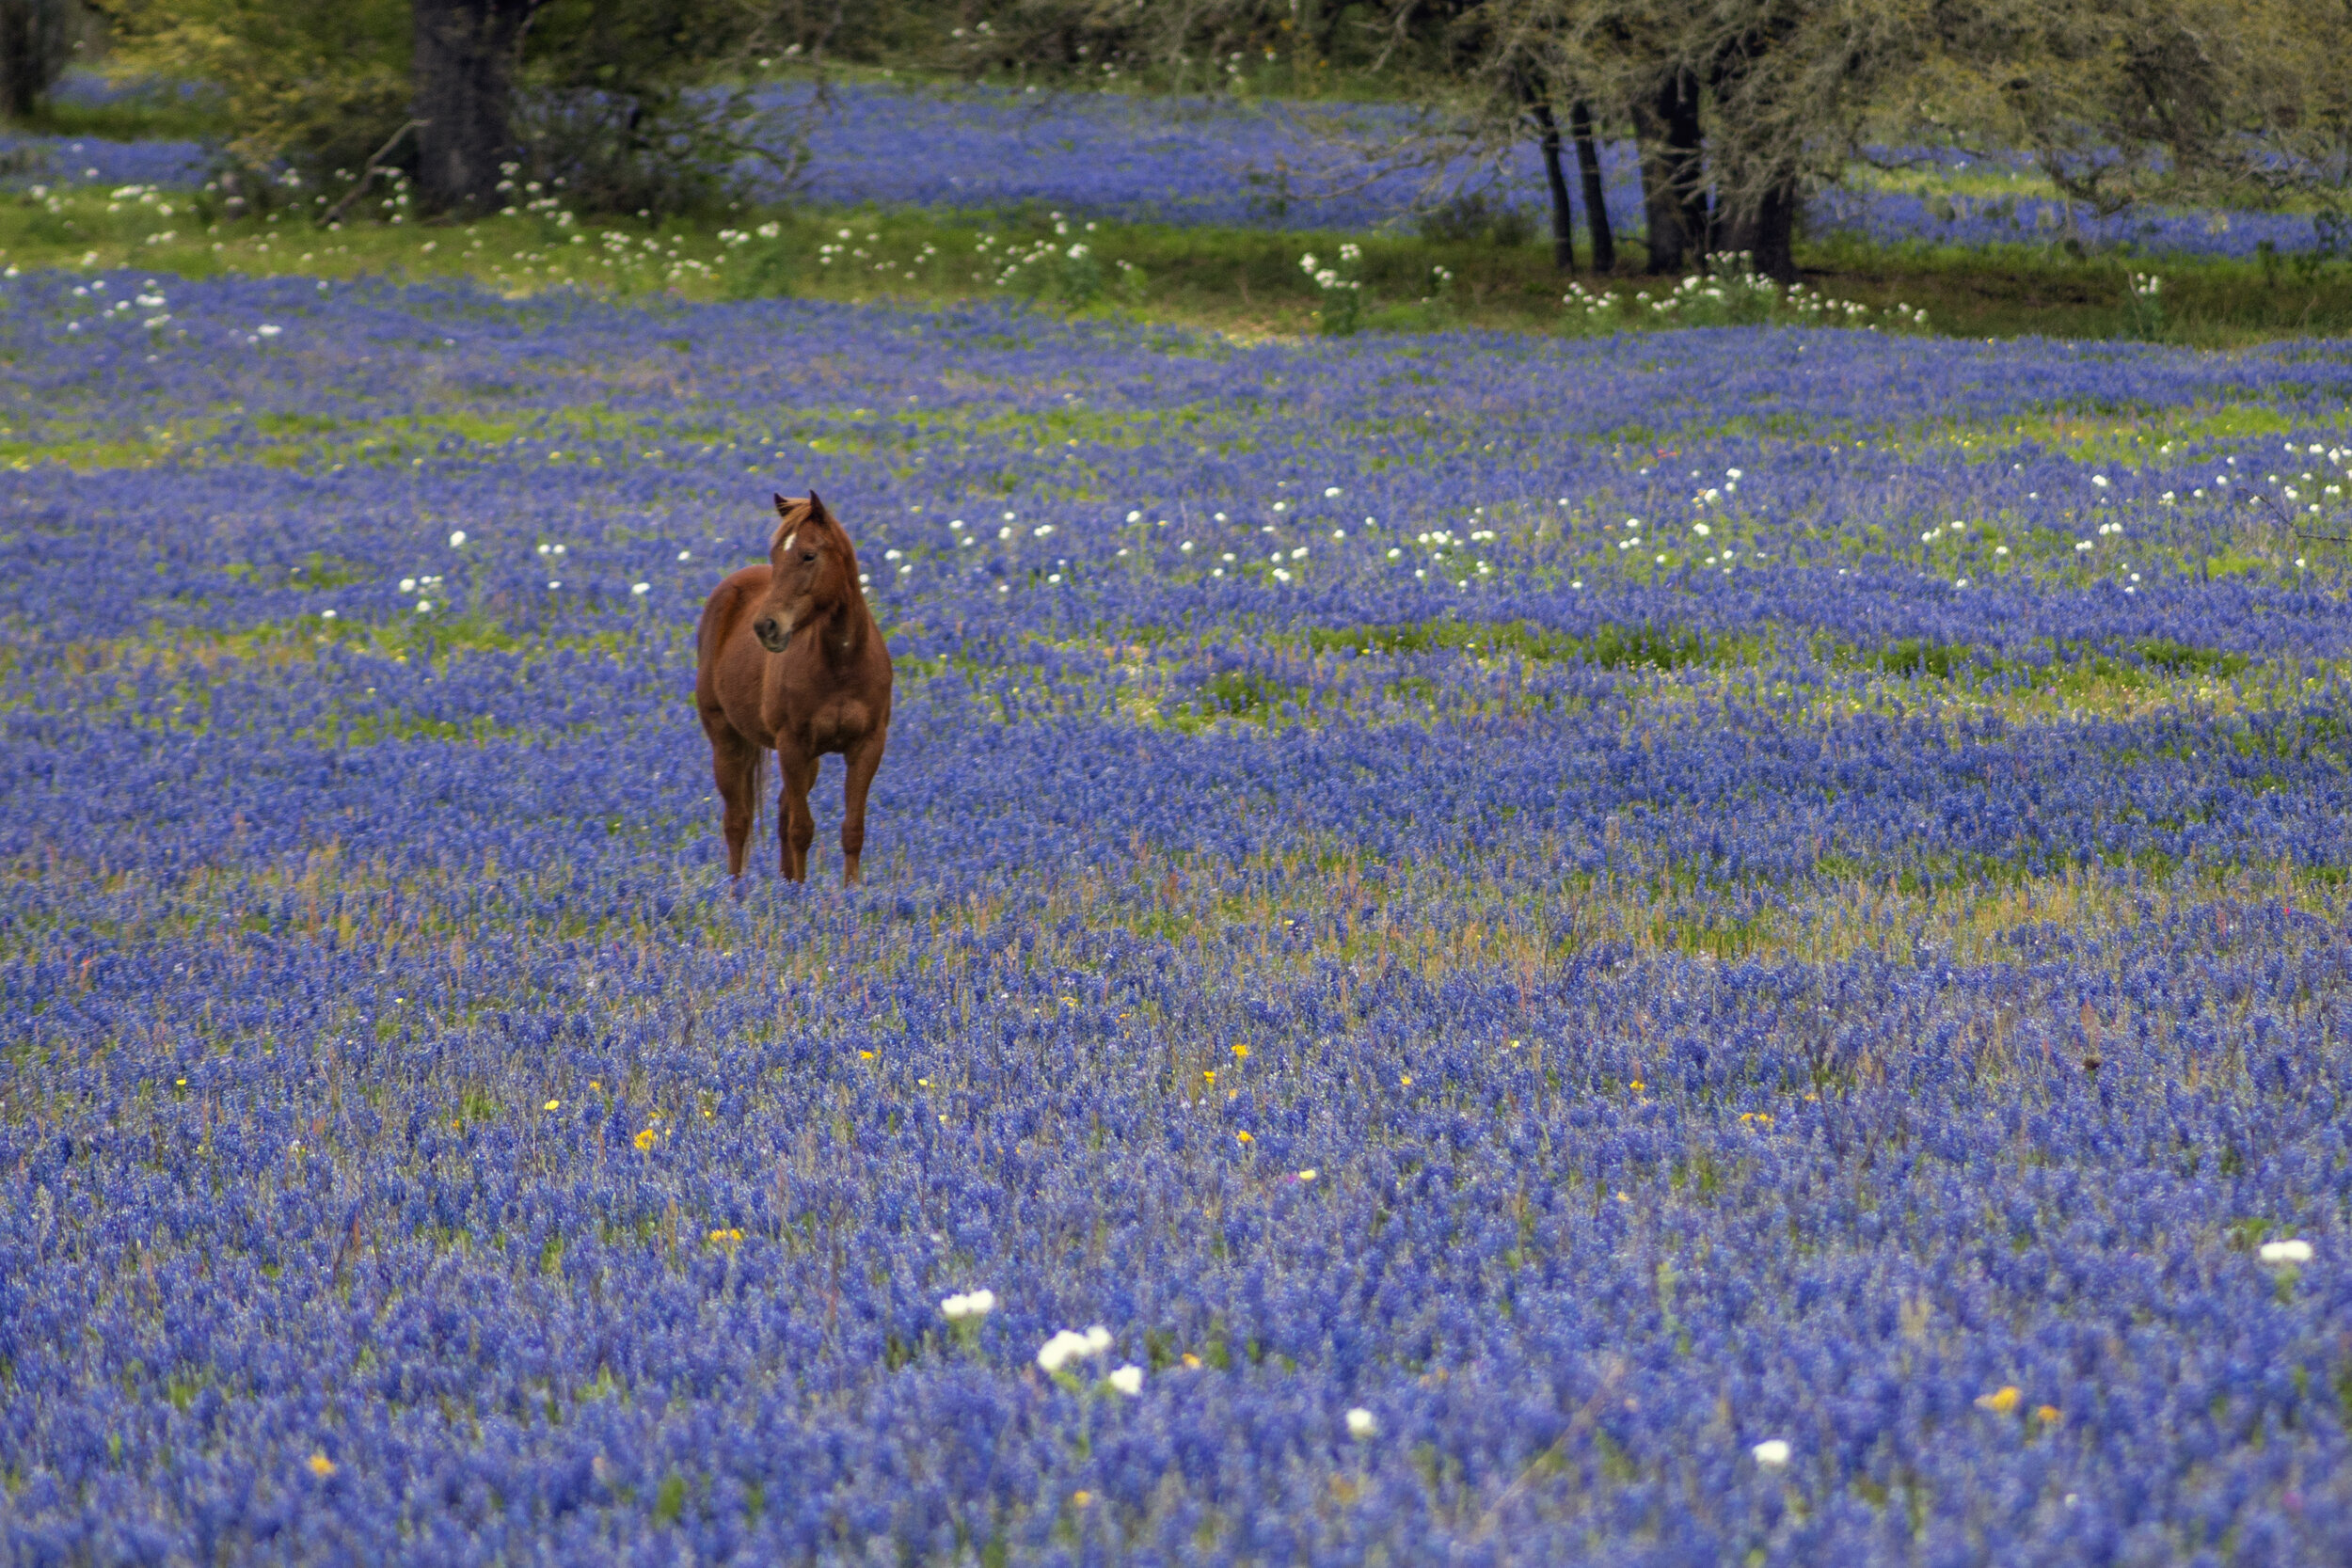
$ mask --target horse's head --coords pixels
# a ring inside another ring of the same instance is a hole
[[[803,501],[774,497],[779,521],[771,539],[771,589],[751,626],[755,636],[769,652],[783,652],[794,629],[859,596],[857,562],[849,537],[813,491]]]

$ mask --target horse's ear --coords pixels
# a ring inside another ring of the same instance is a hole
[[[816,492],[812,489],[807,496],[808,515],[811,520],[826,525],[835,525],[835,521]]]
[[[780,520],[771,531],[770,548],[772,553],[792,520],[791,502],[779,494],[773,494],[773,501]]]

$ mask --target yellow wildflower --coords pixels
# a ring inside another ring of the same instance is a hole
[[[546,1112],[554,1112],[560,1109],[561,1100],[549,1099],[544,1104],[542,1109]]]
[[[1995,1414],[2008,1415],[2015,1410],[2022,1398],[2020,1389],[2014,1386],[2005,1386],[1994,1392],[1978,1398],[1975,1402],[1979,1407]]]
[[[1248,1046],[1245,1044],[1236,1044],[1232,1047],[1232,1054],[1238,1059],[1245,1059],[1251,1053]]]
[[[1093,1499],[1090,1492],[1084,1490],[1079,1490],[1073,1494],[1072,1501],[1074,1507],[1082,1510],[1089,1506]]]
[[[323,1480],[332,1476],[339,1469],[335,1463],[322,1452],[314,1452],[307,1462],[307,1465],[313,1475]]]
[[[2047,1404],[2043,1404],[2037,1407],[2034,1413],[2036,1418],[2046,1424],[2054,1424],[2061,1420],[2061,1413],[2057,1407]]]
[[[640,1152],[650,1151],[658,1140],[660,1134],[653,1127],[647,1127],[635,1135],[633,1142]]]
[[[1251,1133],[1247,1131],[1242,1131],[1237,1133],[1238,1142],[1246,1145],[1254,1141]]]

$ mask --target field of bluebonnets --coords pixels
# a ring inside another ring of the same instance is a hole
[[[2,316],[11,404],[5,529],[6,1100],[0,1100],[0,1525],[18,1561],[419,1558],[1643,1561],[2315,1561],[2352,1544],[2345,1273],[2343,616],[2337,562],[2235,498],[2329,505],[2352,365],[2323,344],[2234,355],[1814,332],[1692,332],[1595,341],[1447,337],[1244,347],[1131,327],[774,303],[666,309],[453,293],[46,274],[13,280]],[[902,673],[862,892],[837,891],[827,816],[812,884],[726,887],[690,681],[699,596],[764,541],[768,494],[813,483],[851,524]]]
[[[17,1561],[427,1560],[2320,1562],[2352,1552],[2348,1241],[2344,557],[2341,503],[2352,359],[2327,342],[2233,353],[1773,328],[1572,339],[1454,334],[1246,344],[1128,323],[783,302],[702,306],[122,272],[25,272],[0,293],[0,1542]],[[813,881],[727,883],[691,689],[693,617],[711,583],[764,547],[771,493],[815,486],[851,528],[900,675],[860,891],[836,888],[837,763],[827,765]]]
[[[787,193],[764,165],[745,170],[763,194],[844,207],[866,203],[995,214],[1027,204],[1089,217],[1130,221],[1359,230],[1412,226],[1416,210],[1447,194],[1467,192],[1538,219],[1545,203],[1542,171],[1532,145],[1505,155],[1368,172],[1362,156],[1428,130],[1416,117],[1391,105],[1167,98],[848,83],[771,85],[754,100],[803,139],[806,162]],[[2342,235],[2304,212],[2132,210],[2109,214],[2063,198],[2022,159],[1939,149],[1873,150],[1888,170],[1855,169],[1848,185],[1820,192],[1806,209],[1809,233],[1848,233],[1874,245],[2061,245],[2195,259],[2342,251]],[[206,167],[206,150],[194,141],[0,135],[0,168],[11,186],[192,184]],[[1639,223],[1640,185],[1634,147],[1618,141],[1601,149],[1608,206],[1620,229]],[[68,96],[101,99],[121,90],[77,76]]]

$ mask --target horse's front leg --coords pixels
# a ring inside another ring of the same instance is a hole
[[[840,840],[844,856],[843,885],[855,885],[861,880],[860,863],[865,833],[865,821],[868,790],[882,759],[886,742],[886,730],[875,729],[845,753],[846,770],[844,798],[845,813]]]
[[[788,879],[797,881],[805,879],[808,851],[814,837],[814,822],[809,797],[818,773],[819,758],[815,755],[803,756],[779,749],[782,781],[779,803],[782,874]]]

